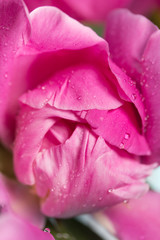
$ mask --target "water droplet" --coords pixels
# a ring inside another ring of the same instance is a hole
[[[140,81],[140,85],[143,86],[144,85],[143,81]]]
[[[125,133],[124,139],[125,138],[127,140],[130,138],[130,134],[129,133]]]
[[[4,76],[6,78],[8,78],[8,74],[6,72]]]
[[[109,191],[108,192],[110,193],[114,190],[111,188],[107,190]]]
[[[46,89],[45,86],[42,86],[41,89],[44,90]]]
[[[45,228],[44,231],[45,232],[46,232],[50,233],[50,229],[49,228]]]
[[[102,199],[102,195],[100,198],[99,196],[99,201],[103,200]]]
[[[149,115],[148,114],[145,118],[145,122],[146,121],[149,119]]]
[[[124,200],[123,203],[126,204],[130,201],[127,200]]]
[[[119,147],[120,149],[124,149],[124,144],[125,143],[121,142]]]
[[[143,96],[141,100],[142,100],[143,103],[145,100],[145,98]]]
[[[76,100],[81,100],[81,96],[80,96],[76,98],[78,99]]]
[[[133,100],[136,100],[136,96],[137,97],[135,93],[134,92],[131,96]]]

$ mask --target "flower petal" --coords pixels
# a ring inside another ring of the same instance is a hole
[[[133,105],[129,103],[126,103],[121,107],[117,109],[109,111],[91,110],[86,114],[85,118],[87,121],[92,127],[94,132],[100,136],[101,136],[109,143],[121,149],[124,149],[131,153],[133,153],[137,155],[149,155],[150,151],[147,142],[145,138],[142,134],[141,131],[141,127],[139,123],[140,121],[138,114],[135,109]]]
[[[21,47],[28,38],[30,30],[30,25],[27,17],[27,13],[25,11],[24,5],[21,1],[17,0],[11,0],[5,1],[1,0],[0,3],[0,52],[1,50],[0,59],[0,86],[1,84],[0,93],[0,135],[2,140],[6,143],[10,143],[13,137],[13,119],[11,115],[6,113],[6,109],[8,109],[8,104],[10,96],[9,92],[12,84],[10,77],[10,73],[13,61],[13,59],[18,48]]]
[[[31,108],[27,105],[23,105],[18,118],[18,122],[16,138],[14,148],[14,161],[15,171],[20,181],[26,184],[32,185],[34,183],[33,168],[32,170],[33,161],[41,147],[43,142],[44,137],[51,128],[57,121],[58,118],[68,119],[72,121],[77,121],[78,119],[73,112],[69,111],[66,112],[55,109],[48,106],[39,110]]]
[[[1,214],[6,212],[10,213],[14,213],[19,216],[28,221],[34,225],[40,228],[44,227],[45,218],[44,217],[40,211],[39,207],[39,203],[38,199],[36,195],[32,194],[31,189],[26,186],[24,186],[17,182],[6,177],[1,174],[0,175],[0,184],[1,188],[0,197],[1,195],[0,210]]]
[[[160,152],[160,124],[159,126],[160,112],[159,106],[160,100],[159,88],[160,86],[160,74],[159,70],[160,64],[159,46],[160,40],[160,30],[152,35],[144,52],[142,64],[143,68],[142,82],[144,83],[141,88],[142,88],[142,91],[145,98],[145,102],[147,113],[147,117],[146,136],[149,143],[151,149],[154,155],[151,160],[160,162],[160,160],[159,156]]]
[[[22,240],[20,239],[26,240],[30,239],[31,240],[39,239],[40,240],[54,240],[53,236],[49,233],[48,232],[44,232],[38,228],[32,225],[28,222],[19,218],[15,215],[11,214],[3,214],[0,218],[0,226],[1,238],[7,240]]]
[[[110,148],[101,137],[97,138],[84,126],[77,126],[70,138],[63,144],[55,146],[52,145],[50,148],[41,150],[37,155],[33,163],[36,189],[38,194],[42,199],[42,206],[41,206],[43,213],[49,216],[60,217],[67,218],[85,212],[91,212],[114,204],[140,195],[147,191],[148,187],[142,180],[151,172],[151,170],[154,166],[141,165],[138,161],[122,151],[117,151]]]
[[[144,50],[149,39],[152,34],[159,29],[156,26],[143,16],[133,14],[125,9],[119,9],[121,10],[116,10],[112,12],[109,16],[107,20],[107,24],[106,39],[108,41],[111,54],[113,60],[116,64],[122,68],[124,68],[127,73],[133,80],[138,82],[141,69],[140,61]],[[138,35],[138,40],[136,39]]]
[[[148,192],[147,194],[142,197],[138,199],[132,200],[125,204],[120,204],[114,207],[110,208],[105,211],[105,215],[110,219],[116,231],[116,234],[119,239],[127,240],[142,239],[149,240],[153,238],[153,235],[155,240],[159,240],[160,238],[160,230],[159,232],[160,220],[159,216],[160,208],[160,194],[153,192]]]
[[[50,105],[62,110],[70,110],[75,111],[93,109],[103,109],[108,110],[117,108],[122,105],[123,102],[118,95],[117,91],[114,85],[111,80],[107,78],[98,66],[91,62],[85,64],[79,63],[75,64],[55,73],[53,77],[47,82],[46,82],[40,87],[23,95],[20,99],[23,103],[28,105],[34,108],[42,108],[45,104],[49,103]],[[87,60],[85,59],[81,59],[81,63]]]

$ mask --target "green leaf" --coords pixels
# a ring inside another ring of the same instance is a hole
[[[83,24],[91,28],[101,37],[105,36],[104,35],[104,24],[92,24],[87,22],[83,22]]]
[[[88,228],[75,219],[59,220],[61,219],[51,219],[47,221],[46,229],[47,228],[51,229],[50,230],[52,235],[54,236],[55,240],[103,240],[98,235],[93,232]],[[52,224],[51,222],[52,220]]]

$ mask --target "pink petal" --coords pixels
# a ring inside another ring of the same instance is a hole
[[[135,159],[125,153],[111,149],[104,141],[101,137],[97,138],[84,126],[77,126],[70,138],[63,143],[57,146],[53,145],[38,152],[33,164],[36,189],[39,196],[43,198],[42,206],[41,206],[43,213],[49,216],[60,217],[70,217],[82,213],[91,212],[104,207],[109,206],[114,204],[140,195],[147,191],[148,187],[142,180],[149,174],[154,166],[148,166],[142,165]]]
[[[132,12],[140,14],[148,14],[154,12],[152,11],[157,9],[159,4],[158,1],[160,0],[140,0],[142,1],[136,0],[132,0],[132,1],[129,7]]]
[[[2,67],[3,91],[1,94],[2,98],[1,109],[0,114],[3,114],[0,118],[2,122],[0,132],[4,141],[7,143],[11,140],[11,132],[13,139],[15,123],[13,118],[17,109],[17,98],[24,92],[29,89],[32,89],[39,84],[50,77],[57,69],[60,65],[58,62],[53,69],[54,64],[60,59],[61,64],[65,54],[65,59],[61,67],[63,68],[69,58],[73,61],[76,57],[69,56],[72,50],[89,49],[93,47],[90,58],[93,58],[93,55],[99,53],[99,56],[104,56],[104,51],[107,51],[107,46],[106,42],[95,34],[92,30],[87,27],[85,27],[76,21],[72,19],[57,9],[52,7],[40,8],[31,13],[30,20],[32,29],[30,34],[30,27],[23,5],[18,0],[12,2],[8,0],[7,4],[3,2],[1,5],[3,9],[1,16],[2,16],[1,25],[5,24],[4,29],[1,29],[2,39],[3,40],[2,45],[3,47],[1,57]],[[15,17],[13,9],[17,9]],[[58,52],[63,49],[63,53]],[[5,16],[7,16],[7,20],[5,20]],[[5,15],[3,18],[3,11]],[[15,23],[12,27],[11,24]],[[39,65],[37,67],[37,61]]]
[[[94,132],[100,136],[101,136],[108,142],[113,145],[118,147],[118,148],[127,150],[128,152],[133,153],[137,155],[146,155],[150,154],[150,151],[147,143],[145,138],[142,134],[141,131],[140,120],[135,108],[132,104],[126,103],[121,107],[117,109],[109,111],[89,110],[85,118],[87,121],[92,127]]]
[[[34,2],[30,0],[25,0],[25,2],[30,10],[32,10],[37,7],[39,6],[46,5],[52,5],[57,7],[61,9],[68,14],[73,17],[80,20],[87,20],[96,22],[103,21],[105,20],[107,15],[112,9],[122,7],[128,6],[129,5],[127,4],[131,2],[131,0],[116,0],[112,1],[100,0],[99,2],[92,0],[84,0],[80,1],[68,0],[64,0],[58,1],[60,0],[53,0],[51,1],[47,0],[43,1],[45,0],[40,1],[34,0]]]
[[[22,46],[27,39],[30,31],[30,27],[24,7],[23,2],[16,0],[9,0],[5,1],[1,0],[0,3],[0,42],[0,48],[1,52],[0,59],[0,86],[1,84],[0,93],[0,135],[2,140],[6,143],[10,142],[13,137],[13,122],[12,113],[7,113],[5,109],[8,109],[8,104],[10,96],[9,92],[12,84],[10,77],[10,73],[13,61],[13,59],[18,48]]]
[[[27,239],[34,240],[36,239],[41,240],[54,240],[53,236],[49,233],[48,232],[44,232],[38,228],[32,225],[27,221],[23,220],[15,215],[11,214],[2,214],[0,218],[0,225],[1,239],[6,240],[29,240]]]
[[[107,24],[106,39],[108,41],[111,54],[113,60],[116,64],[122,68],[124,68],[128,75],[132,77],[134,81],[139,81],[139,75],[141,71],[141,66],[140,62],[142,55],[147,43],[149,38],[150,38],[151,34],[158,30],[156,26],[143,16],[133,14],[127,10],[122,9],[120,10],[116,10],[112,12],[109,16],[107,20]],[[138,35],[138,40],[136,39]]]
[[[120,204],[114,207],[110,208],[105,211],[105,213],[109,218],[111,221],[115,229],[117,237],[120,239],[126,240],[130,240],[141,239],[149,240],[154,238],[154,240],[159,240],[160,238],[160,217],[159,219],[160,206],[159,201],[160,203],[160,194],[158,193],[152,192],[148,192],[147,194],[142,197],[141,198],[129,201],[127,204]]]
[[[117,89],[121,98],[127,101],[132,102],[135,106],[141,118],[142,124],[142,132],[144,131],[146,112],[145,114],[145,109],[143,101],[144,101],[144,97],[143,96],[137,88],[136,86],[136,82],[131,79],[131,78],[127,76],[125,72],[123,72],[109,57],[109,64],[111,71],[114,75],[115,76],[117,81],[116,86],[117,84]]]
[[[45,7],[43,8],[39,8],[33,11],[30,15],[30,17],[32,28],[30,43],[31,46],[40,51],[52,51],[64,49],[72,49],[70,50],[80,49],[93,46],[98,43],[100,47],[106,48],[106,44],[104,40],[97,35],[89,28],[84,26],[75,20],[71,18],[62,12],[58,9],[53,7]]]
[[[160,31],[159,31],[152,35],[144,52],[142,62],[143,70],[143,74],[141,80],[143,82],[142,89],[143,94],[145,98],[145,103],[147,111],[147,119],[146,134],[150,147],[154,154],[154,162],[155,160],[159,161],[160,160],[159,156],[160,152],[160,125],[159,127],[160,111],[159,106],[160,100],[160,96],[159,91],[160,83],[159,78],[160,80],[160,74],[159,70],[160,64],[159,46],[160,40]]]
[[[46,82],[40,87],[23,95],[20,99],[23,103],[35,108],[42,108],[45,104],[49,103],[50,105],[62,110],[70,110],[75,111],[91,109],[114,109],[122,105],[123,102],[118,95],[115,87],[112,82],[108,78],[107,81],[104,74],[95,63],[89,63],[83,64],[78,61],[77,65],[75,60],[74,64],[54,74],[54,76],[47,82]],[[86,59],[81,59],[82,62],[86,61]]]
[[[0,208],[1,213],[10,212],[14,213],[19,216],[28,221],[34,225],[40,228],[44,226],[45,219],[39,209],[39,203],[38,199],[31,191],[27,186],[24,186],[17,182],[6,177],[1,174],[0,177],[0,182],[1,190],[0,194],[1,198],[1,203],[0,201],[1,210]]]
[[[52,128],[57,121],[58,118],[68,119],[72,121],[76,121],[79,119],[72,112],[68,111],[67,112],[48,107],[43,108],[39,110],[33,109],[27,106],[23,105],[18,118],[17,134],[16,137],[14,149],[14,158],[15,170],[18,177],[21,182],[28,184],[34,184],[33,167],[33,159],[37,157],[38,152],[41,148],[42,144],[45,144],[43,140],[45,135],[52,129],[52,131],[56,130]],[[52,144],[57,144],[58,138],[54,137]],[[63,135],[65,130],[62,130]]]

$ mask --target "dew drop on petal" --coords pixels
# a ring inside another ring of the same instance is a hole
[[[81,96],[79,96],[78,95],[77,100],[81,100]]]
[[[124,139],[125,138],[127,140],[130,138],[130,134],[129,133],[125,133]]]
[[[119,147],[120,149],[124,149],[124,144],[125,143],[121,142]]]
[[[132,100],[136,100],[136,96],[137,97],[135,93],[134,93],[131,95],[132,99]]]
[[[8,74],[6,72],[4,76],[6,78],[8,78]]]
[[[107,190],[109,191],[108,192],[110,193],[114,190],[111,188]]]
[[[44,231],[45,232],[46,232],[50,233],[50,229],[49,228],[45,228]]]

